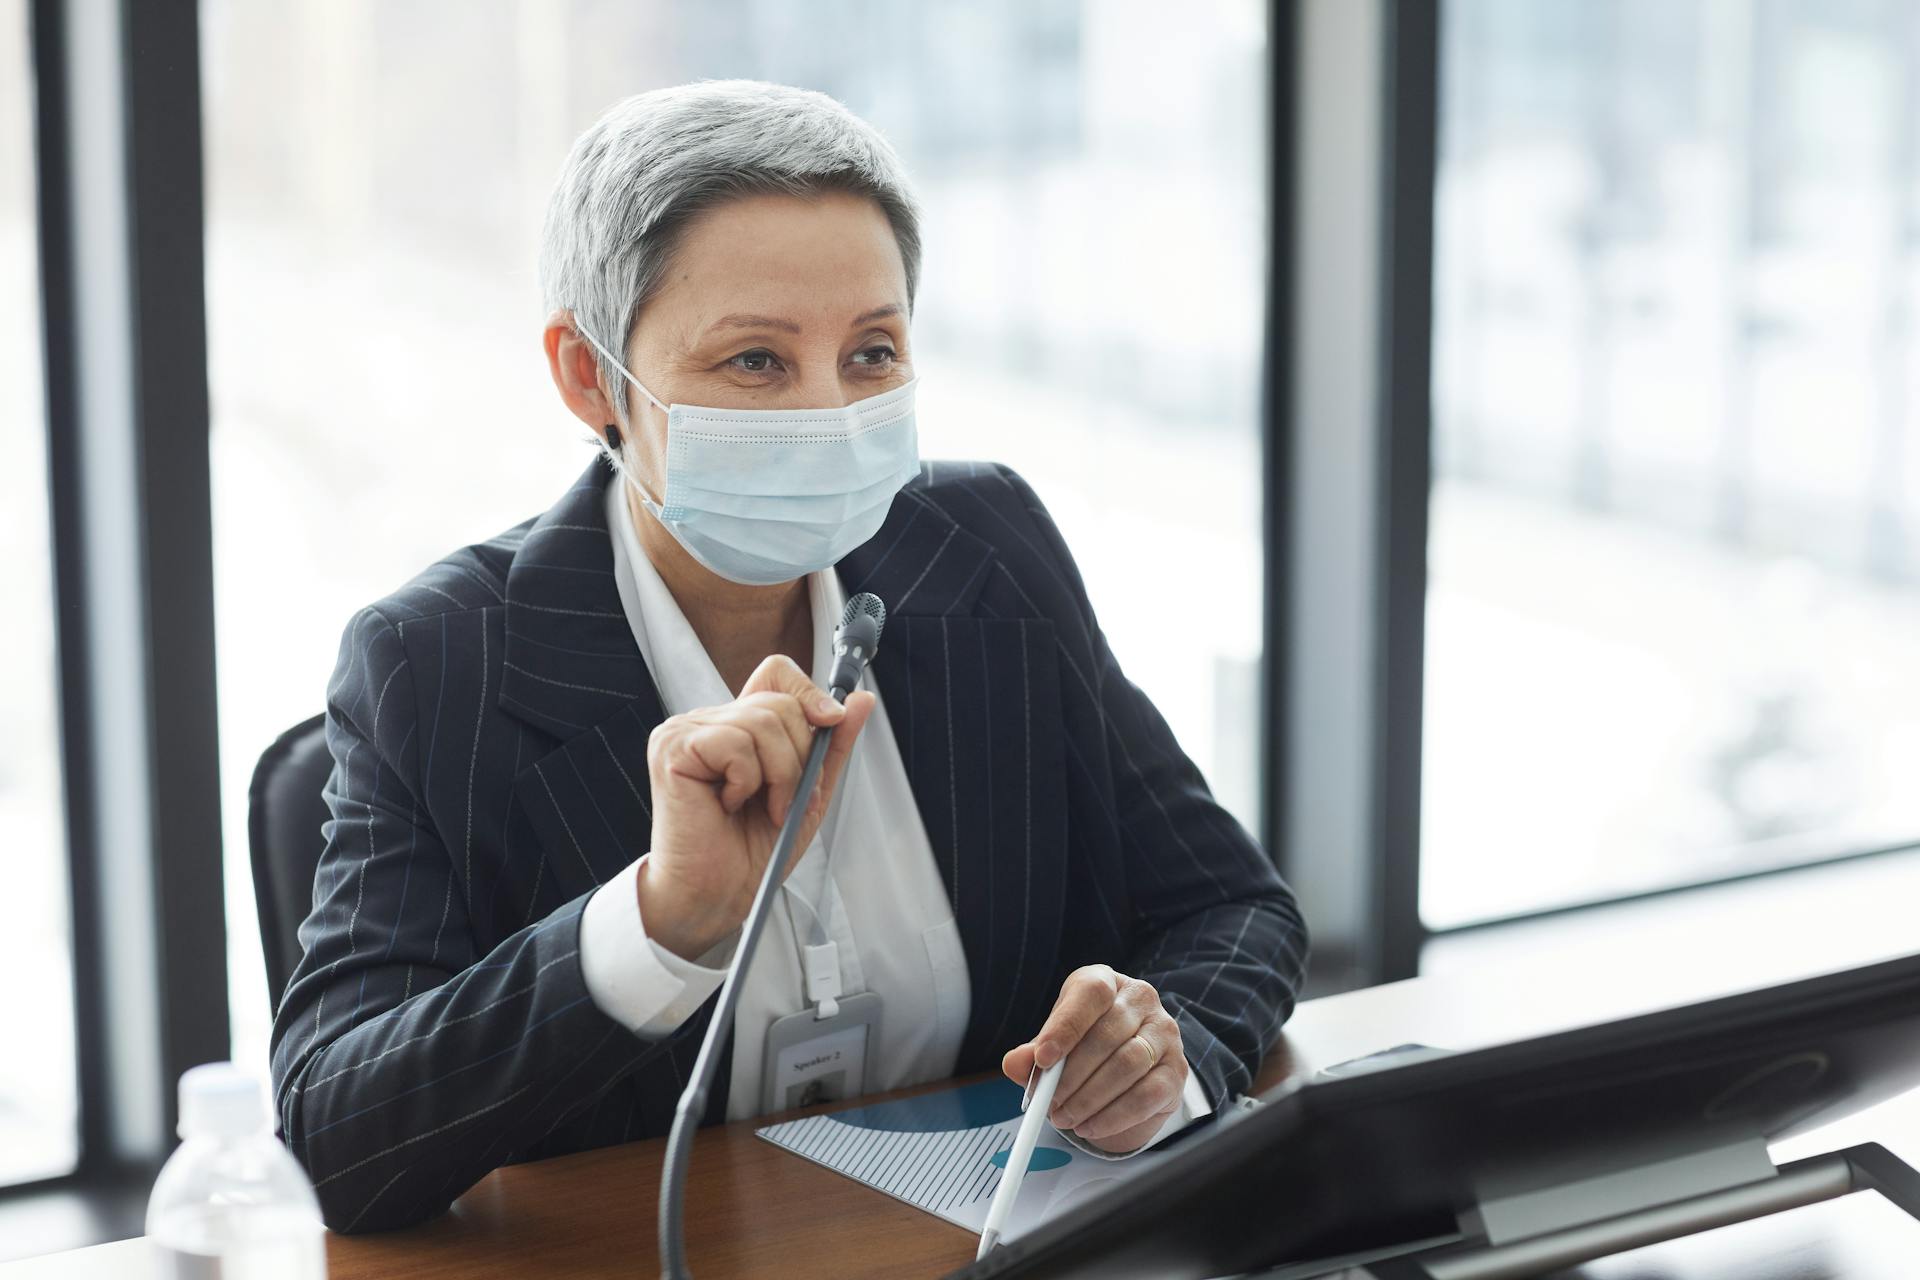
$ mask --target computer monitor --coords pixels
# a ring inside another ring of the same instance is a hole
[[[1764,1143],[1821,1125],[1920,1085],[1920,954],[1575,1030],[1348,1076],[1289,1083],[1272,1091],[1257,1108],[1220,1120],[1138,1175],[989,1254],[957,1275],[969,1277],[1211,1277],[1456,1234],[1493,1185],[1511,1185],[1516,1170],[1622,1170],[1639,1153],[1711,1151],[1744,1138],[1764,1156]]]

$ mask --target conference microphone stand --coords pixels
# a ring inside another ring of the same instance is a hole
[[[823,767],[833,729],[824,726],[816,730],[796,792],[777,837],[743,927],[741,938],[724,980],[689,1081],[678,1102],[667,1146],[659,1204],[659,1241],[663,1280],[690,1280],[683,1235],[684,1187],[695,1131],[706,1109],[721,1042],[731,1028],[740,988],[764,928]],[[884,604],[872,593],[861,593],[848,601],[835,636],[833,666],[829,681],[829,694],[841,704],[856,687],[865,668],[876,653],[885,618]]]

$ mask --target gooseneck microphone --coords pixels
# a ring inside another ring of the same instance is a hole
[[[764,928],[823,767],[833,728],[816,728],[796,792],[769,857],[721,988],[689,1081],[678,1102],[667,1146],[659,1203],[659,1241],[663,1280],[690,1280],[685,1253],[683,1226],[685,1182],[695,1131],[706,1110],[721,1041],[731,1028],[741,986]],[[848,601],[835,634],[829,694],[843,704],[876,654],[886,615],[882,601],[870,593],[860,593]]]

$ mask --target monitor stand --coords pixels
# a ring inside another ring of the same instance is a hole
[[[1601,1176],[1528,1191],[1491,1195],[1462,1217],[1460,1234],[1387,1250],[1285,1266],[1255,1274],[1261,1280],[1299,1280],[1343,1274],[1377,1280],[1520,1280],[1613,1254],[1859,1192],[1871,1190],[1920,1221],[1920,1172],[1878,1144],[1866,1144],[1773,1167],[1758,1178],[1739,1178],[1739,1169],[1751,1166],[1752,1146],[1742,1143]],[[1618,1199],[1636,1187],[1649,1202],[1621,1210]],[[1681,1195],[1669,1194],[1691,1180],[1696,1188]]]

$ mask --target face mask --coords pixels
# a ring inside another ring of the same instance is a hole
[[[668,417],[666,493],[657,503],[628,472],[617,450],[611,452],[616,466],[646,507],[699,563],[724,578],[746,585],[769,585],[791,581],[834,564],[877,533],[899,489],[917,473],[919,464],[914,413],[915,381],[838,409],[748,410],[664,404],[584,330],[588,342]]]

